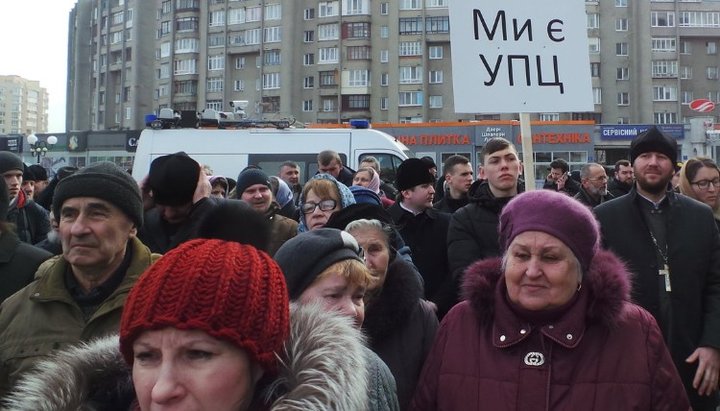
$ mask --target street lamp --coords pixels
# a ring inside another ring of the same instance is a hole
[[[57,137],[52,135],[47,137],[46,141],[42,141],[34,134],[30,134],[27,138],[27,142],[29,143],[31,152],[36,156],[38,165],[40,163],[41,157],[46,155],[49,150],[57,143]]]

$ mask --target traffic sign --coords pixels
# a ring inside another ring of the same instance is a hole
[[[689,105],[690,109],[695,111],[704,113],[713,111],[715,108],[715,103],[708,99],[696,99],[691,101]]]

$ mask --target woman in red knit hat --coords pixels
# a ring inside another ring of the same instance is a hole
[[[166,254],[144,273],[128,296],[122,316],[119,339],[115,336],[63,352],[39,365],[37,371],[25,377],[4,405],[13,410],[67,410],[90,409],[115,410],[144,410],[169,409],[231,411],[287,409],[364,410],[367,402],[367,376],[362,336],[349,319],[312,305],[290,308],[285,280],[279,267],[267,254],[247,245],[219,240],[198,239],[187,242]]]

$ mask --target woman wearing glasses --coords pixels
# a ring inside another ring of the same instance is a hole
[[[715,218],[716,223],[720,229],[720,170],[715,162],[709,158],[701,157],[696,157],[687,161],[681,169],[679,188],[681,193],[708,205],[712,208]]]
[[[324,227],[331,215],[336,212],[352,204],[355,204],[354,196],[347,186],[337,181],[335,178],[328,174],[321,173],[316,175],[306,183],[303,189],[300,200],[301,204],[300,209],[300,223],[298,227],[298,232],[304,232],[313,230]]]

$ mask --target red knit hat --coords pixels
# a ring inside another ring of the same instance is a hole
[[[289,308],[288,295],[283,274],[277,264],[266,254],[248,245],[219,240],[197,239],[185,243],[167,253],[143,273],[131,291],[125,304],[120,325],[120,350],[128,364],[133,364],[133,342],[142,332],[170,327],[185,330],[201,330],[212,336],[229,342],[242,349],[266,370],[272,371],[277,363],[275,353],[280,351],[289,333]]]

